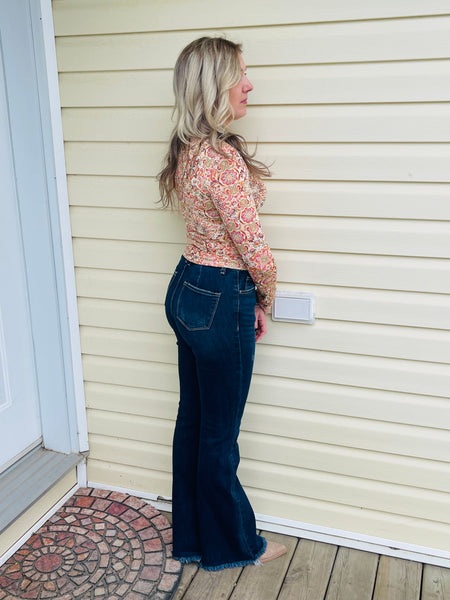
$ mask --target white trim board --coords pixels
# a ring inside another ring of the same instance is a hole
[[[44,64],[47,84],[48,116],[48,121],[51,127],[51,147],[56,189],[56,196],[60,234],[59,242],[62,254],[62,267],[65,287],[64,292],[65,306],[68,328],[68,343],[70,350],[70,355],[66,360],[66,368],[71,371],[70,376],[76,416],[76,428],[79,446],[77,451],[82,452],[88,451],[88,433],[86,417],[84,386],[82,371],[81,350],[74,265],[65,161],[60,99],[54,30],[51,0],[39,0],[39,4],[31,3],[33,28],[40,27],[43,46]]]
[[[341,546],[423,563],[450,568],[450,552],[436,549],[379,538],[342,530],[324,527],[260,514],[256,514],[257,527],[263,530]],[[159,510],[171,512],[172,508],[170,499],[157,494],[140,492],[124,488],[88,481],[86,486],[121,492],[151,501],[152,505]]]

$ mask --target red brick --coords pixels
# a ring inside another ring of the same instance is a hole
[[[80,488],[75,492],[75,496],[89,496],[92,490],[92,488]]]
[[[133,591],[139,592],[146,595],[148,597],[152,597],[150,596],[149,596],[155,586],[155,583],[151,581],[139,581],[133,585]]]
[[[133,496],[130,496],[123,502],[127,505],[133,508],[138,509],[139,509],[147,504],[144,500],[137,498]]]
[[[87,496],[81,496],[75,500],[75,505],[79,507],[87,508],[91,506],[95,499],[91,497]]]
[[[140,516],[140,517],[132,521],[131,520],[130,526],[133,527],[136,531],[140,531],[140,530],[148,527],[151,525],[149,521],[146,517]]]
[[[164,571],[172,573],[176,573],[180,572],[182,567],[181,563],[177,560],[173,559],[168,559],[166,562]]]
[[[158,589],[164,591],[171,591],[174,586],[177,582],[178,576],[170,574],[164,574],[158,586]]]
[[[119,502],[122,502],[127,499],[128,495],[126,494],[114,491],[110,493],[109,499]]]
[[[169,528],[170,527],[170,523],[168,521],[163,515],[159,515],[159,516],[152,518],[152,523],[154,523],[160,530]]]
[[[149,553],[144,556],[144,564],[147,565],[158,565],[156,564],[162,565],[164,557],[162,552],[151,552],[153,553]]]
[[[148,540],[144,542],[144,549],[146,552],[150,552],[155,550],[161,550],[162,548],[161,540],[158,538],[153,538],[155,539]]]
[[[105,510],[111,505],[111,501],[109,500],[102,499],[98,498],[93,504],[92,507],[98,510],[104,511]],[[102,515],[97,515],[100,516]]]
[[[115,502],[105,510],[105,511],[111,515],[116,515],[114,516],[122,515],[127,509],[127,507],[122,504]]]
[[[152,527],[148,527],[147,529],[144,529],[139,532],[139,537],[143,540],[151,539],[157,537],[158,535],[157,531]]]
[[[121,515],[122,519],[126,521],[127,522],[129,522],[135,519],[140,516],[138,512],[137,512],[133,509],[129,509]]]
[[[140,574],[140,578],[147,580],[151,580],[154,581],[158,580],[161,573],[161,569],[160,566],[146,566],[141,570]]]
[[[149,504],[145,505],[142,509],[141,507],[140,513],[150,518],[157,516],[159,513],[156,508],[155,508]]]
[[[101,498],[107,498],[111,493],[111,491],[109,490],[100,489],[94,488],[91,493],[91,496],[93,496]]]

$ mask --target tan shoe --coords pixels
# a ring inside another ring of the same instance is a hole
[[[287,548],[283,545],[279,543],[268,540],[266,549],[262,556],[258,559],[261,563],[265,563],[275,559],[283,555],[287,552]]]

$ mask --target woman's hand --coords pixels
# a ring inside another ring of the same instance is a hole
[[[255,305],[255,330],[256,342],[260,340],[267,332],[266,319],[266,315],[263,309],[259,305]]]

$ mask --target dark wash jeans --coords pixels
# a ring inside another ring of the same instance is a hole
[[[236,474],[239,461],[238,434],[251,379],[255,346],[255,286],[247,271],[195,264],[182,257],[170,282],[165,302],[167,318],[177,337],[180,399],[173,443],[173,556],[184,562],[199,561],[204,569],[215,570],[255,563],[266,547],[266,540],[257,534],[254,513]]]

